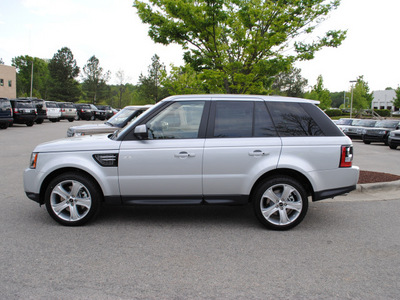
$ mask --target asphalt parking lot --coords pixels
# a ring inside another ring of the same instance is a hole
[[[374,198],[374,194],[369,194],[366,202],[363,193],[334,200],[311,203],[306,218],[298,227],[286,232],[269,231],[260,226],[253,214],[251,206],[241,207],[114,207],[102,211],[97,220],[83,227],[71,228],[58,225],[48,215],[45,209],[26,197],[22,185],[22,172],[28,165],[30,153],[38,143],[65,137],[67,128],[72,125],[87,124],[87,121],[61,122],[55,123],[46,122],[29,128],[21,124],[0,132],[1,162],[0,200],[2,207],[0,211],[1,240],[0,249],[0,299],[397,299],[400,292],[400,217],[400,196]],[[361,142],[354,142],[355,152],[354,163],[364,170],[386,172],[400,175],[400,152],[378,144],[365,145]],[[379,190],[379,194],[385,196],[386,190]]]

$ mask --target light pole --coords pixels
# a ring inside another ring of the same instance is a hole
[[[351,101],[350,114],[350,118],[352,118],[353,101],[353,83],[357,82],[357,80],[352,80],[348,82],[352,83],[351,84]]]

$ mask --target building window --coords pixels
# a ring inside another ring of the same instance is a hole
[[[0,86],[4,86],[4,79],[0,79]]]
[[[12,80],[8,80],[8,86],[11,87],[12,87]]]

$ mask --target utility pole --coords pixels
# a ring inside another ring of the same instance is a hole
[[[350,118],[352,118],[353,101],[353,83],[357,82],[357,80],[352,80],[350,81],[351,85],[351,103],[350,114]]]
[[[33,59],[32,61],[31,74],[31,78],[30,93],[30,98],[32,98],[33,83]]]

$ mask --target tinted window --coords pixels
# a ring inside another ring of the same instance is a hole
[[[232,101],[221,101],[216,103],[215,108],[215,123],[213,137],[226,137],[230,138],[235,137],[264,137],[277,136],[271,119],[264,102]]]
[[[204,105],[204,101],[189,101],[183,102],[175,102],[164,109],[157,115],[148,122],[146,123],[149,133],[148,139],[186,139],[197,138],[200,126]]]
[[[284,137],[291,136],[323,136],[324,134],[322,130],[314,120],[303,108],[299,103],[283,102],[268,102],[267,106],[268,106],[277,130],[280,136]]]
[[[213,137],[252,137],[253,115],[254,103],[252,102],[223,101],[221,101],[216,103],[215,120],[214,132]]]

